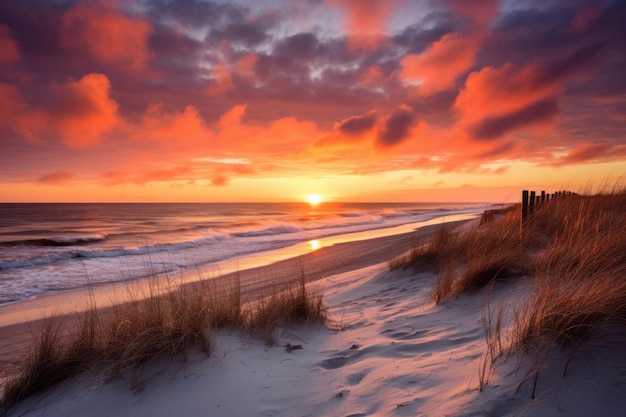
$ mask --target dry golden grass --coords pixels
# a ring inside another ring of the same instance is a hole
[[[544,339],[560,344],[577,343],[588,337],[591,330],[607,323],[625,325],[626,318],[626,189],[611,195],[573,196],[561,202],[558,210],[562,221],[569,227],[559,227],[557,232],[549,236],[547,247],[538,258],[533,291],[517,323],[516,342],[520,347],[526,349],[539,347]],[[551,214],[547,211],[540,213],[545,218]]]
[[[534,358],[521,383],[534,378],[533,391],[534,396],[538,376],[549,355],[555,348],[564,349],[569,353],[563,368],[564,376],[571,361],[588,343],[597,343],[605,337],[607,329],[626,335],[626,188],[614,187],[611,192],[593,195],[569,195],[549,202],[539,207],[525,222],[521,238],[520,252],[527,251],[532,259],[532,287],[529,297],[520,305],[515,305],[512,313],[513,319],[505,337],[501,328],[502,306],[498,306],[494,317],[490,311],[484,320],[489,331],[485,331],[491,364],[503,353],[524,355],[531,353]],[[492,326],[492,322],[498,322],[497,326]]]
[[[431,270],[439,274],[432,298],[437,302],[461,293],[478,290],[495,281],[526,275],[532,271],[532,259],[528,251],[521,250],[521,245],[528,246],[529,240],[523,241],[521,237],[518,207],[513,207],[492,212],[479,223],[467,230],[457,233],[446,228],[442,228],[432,241],[420,246],[416,246],[408,253],[391,261],[389,265],[390,269],[413,267],[416,270]]]
[[[607,191],[584,195],[572,194],[548,201],[538,206],[525,220],[522,227],[520,206],[513,206],[508,210],[486,214],[474,227],[455,233],[444,228],[431,242],[414,247],[410,252],[389,262],[390,269],[411,267],[420,270],[430,270],[437,273],[432,299],[438,302],[457,295],[490,287],[499,280],[525,276],[532,278],[532,289],[528,298],[520,305],[516,299],[512,304],[511,325],[504,330],[505,305],[499,305],[492,309],[487,301],[484,307],[483,318],[487,350],[482,360],[479,373],[480,387],[486,382],[496,359],[504,354],[533,354],[531,365],[522,382],[534,377],[535,383],[548,355],[556,347],[566,348],[570,353],[564,367],[564,373],[575,354],[581,350],[585,343],[592,342],[607,328],[626,334],[626,187],[618,183]]]
[[[169,291],[151,287],[146,295],[129,290],[127,302],[102,311],[92,302],[81,317],[52,317],[44,322],[18,373],[9,378],[5,385],[1,405],[5,412],[21,400],[89,369],[103,372],[110,378],[129,372],[134,389],[142,389],[141,373],[150,365],[160,360],[184,355],[191,349],[198,349],[210,356],[212,343],[211,336],[216,329],[228,327],[262,335],[271,343],[276,329],[292,323],[311,322],[326,324],[328,318],[319,292],[309,289],[305,277],[303,273],[289,281],[267,286],[271,290],[262,298],[246,304],[242,303],[241,288],[238,277],[218,288],[209,281],[191,286],[168,286]]]

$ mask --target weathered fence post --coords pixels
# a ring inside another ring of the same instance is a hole
[[[545,202],[546,200],[546,193],[543,189],[541,192],[541,203]]]
[[[523,190],[522,193],[522,219],[524,219],[528,214],[529,191],[527,190]]]
[[[534,211],[536,203],[536,193],[535,191],[531,191],[530,194],[530,202],[529,213],[531,213]]]

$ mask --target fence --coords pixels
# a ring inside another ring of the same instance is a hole
[[[522,193],[522,220],[534,211],[539,205],[551,200],[567,195],[574,194],[570,191],[557,191],[553,193],[547,193],[543,190],[539,193],[535,191],[523,190]]]

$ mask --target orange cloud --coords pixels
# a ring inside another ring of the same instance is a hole
[[[329,5],[343,9],[346,13],[347,17],[345,26],[348,33],[348,40],[351,47],[355,48],[370,49],[379,45],[384,38],[384,34],[386,30],[386,24],[393,7],[393,2],[386,0],[326,0]]]
[[[54,104],[47,109],[48,115],[56,126],[59,134],[64,142],[71,147],[87,147],[97,144],[103,135],[119,125],[121,121],[118,115],[118,103],[109,97],[111,85],[109,79],[103,74],[89,74],[77,81],[71,80],[63,84],[54,86],[55,100]]]
[[[301,121],[292,117],[287,117],[271,121],[265,124],[243,123],[243,117],[247,109],[247,105],[236,105],[219,119],[218,126],[218,132],[219,148],[234,151],[242,151],[246,153],[260,152],[262,154],[285,155],[300,151],[308,144],[312,143],[320,134],[315,123],[308,121]]]
[[[236,105],[227,112],[220,117],[218,125],[220,130],[225,131],[231,130],[236,130],[241,124],[242,119],[247,109],[247,105]]]
[[[538,64],[531,64],[521,68],[515,67],[511,63],[498,68],[486,67],[469,75],[463,88],[455,101],[454,108],[458,110],[461,117],[456,127],[464,130],[476,139],[492,139],[524,126],[551,121],[558,111],[558,101],[563,89],[560,83],[545,77],[546,72],[542,70]]]
[[[141,123],[135,130],[134,137],[139,140],[144,140],[157,141],[175,146],[208,144],[213,137],[213,133],[208,127],[196,108],[192,106],[187,106],[183,112],[177,113],[165,113],[160,104],[154,104],[149,106],[144,115]]]
[[[19,49],[17,43],[13,38],[10,31],[10,29],[7,25],[0,24],[0,65],[10,65],[16,63],[20,58],[20,54]]]
[[[225,176],[219,175],[210,179],[210,184],[214,186],[225,186],[229,184],[229,178]]]
[[[70,80],[63,84],[53,84],[49,99],[45,106],[32,108],[24,101],[18,89],[8,84],[0,83],[0,108],[1,112],[0,123],[7,125],[28,140],[36,142],[49,135],[57,135],[67,146],[80,148],[92,146],[98,143],[102,136],[122,124],[121,120],[118,115],[118,103],[109,97],[111,85],[107,77],[101,74],[89,74],[78,80]]]
[[[70,8],[62,17],[60,32],[60,45],[64,48],[85,54],[103,62],[115,64],[136,71],[144,69],[151,55],[148,46],[148,40],[153,31],[152,25],[141,18],[131,18],[118,12],[103,2],[89,4],[79,3]]]
[[[419,94],[428,95],[449,89],[454,87],[456,79],[473,65],[476,52],[479,46],[479,40],[475,37],[449,33],[445,35],[438,41],[433,43],[429,49],[420,55],[408,55],[401,60],[402,69],[399,77],[406,83],[415,82],[420,83]]]

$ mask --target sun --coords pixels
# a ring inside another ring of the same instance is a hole
[[[306,199],[308,203],[314,206],[319,205],[323,200],[322,196],[321,196],[318,194],[311,194],[307,196]]]

